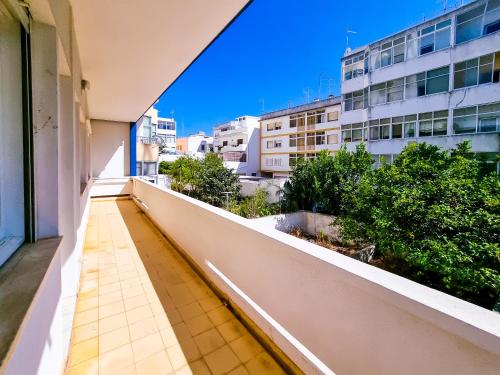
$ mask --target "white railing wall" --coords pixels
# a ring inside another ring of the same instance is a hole
[[[133,195],[137,203],[159,228],[189,255],[215,284],[257,324],[305,373],[368,374],[497,374],[500,367],[500,315],[368,265],[272,229],[266,230],[248,220],[169,190],[165,190],[145,181],[133,179]]]

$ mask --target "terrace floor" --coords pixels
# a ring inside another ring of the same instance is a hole
[[[272,358],[216,296],[211,290],[144,215],[132,200],[104,199],[91,201],[90,214],[84,248],[84,256],[76,312],[73,324],[71,345],[65,374],[282,374],[282,370]]]

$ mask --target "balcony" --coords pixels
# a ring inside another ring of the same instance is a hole
[[[232,370],[253,374],[282,374],[283,370],[237,318],[222,302],[161,233],[142,213],[141,209],[130,199],[99,199],[91,202],[90,215],[84,247],[84,257],[76,313],[73,324],[72,341],[66,374],[75,374],[87,371],[108,374],[119,372],[152,374],[169,373],[226,373]]]
[[[166,143],[166,139],[165,137],[157,136],[149,136],[151,137],[143,136],[138,136],[137,138],[137,142],[141,144],[152,145],[150,144],[158,145],[162,145]]]
[[[134,371],[152,374],[161,370],[167,373],[232,373],[271,374],[277,373],[372,374],[396,373],[403,365],[407,374],[436,373],[450,374],[493,373],[500,360],[498,315],[455,298],[277,231],[266,229],[251,221],[139,179],[134,179],[130,188],[132,199],[92,200],[84,250],[84,260],[67,370],[67,375],[89,368],[105,373]],[[361,352],[364,361],[357,360]]]

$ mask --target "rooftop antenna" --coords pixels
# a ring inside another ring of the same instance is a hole
[[[310,88],[308,87],[303,90],[303,91],[306,101],[306,103],[309,103],[310,99]]]
[[[288,108],[291,108],[292,106],[292,102],[290,99],[288,102]]]
[[[259,101],[261,105],[261,114],[265,112],[265,100],[264,98],[260,98]]]
[[[170,111],[171,119],[174,120],[174,115],[175,111],[173,109]]]
[[[446,12],[448,8],[448,0],[442,0],[443,4],[443,12]]]
[[[357,34],[357,32],[352,30],[347,29],[346,32],[346,51],[349,47],[349,34]]]

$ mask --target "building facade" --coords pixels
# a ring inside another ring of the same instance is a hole
[[[220,155],[224,161],[225,166],[233,170],[236,174],[243,175],[256,176],[259,170],[259,127],[260,129],[259,117],[249,116],[242,116],[233,121],[229,121],[214,128],[214,151]]]
[[[262,175],[272,177],[284,177],[288,176],[297,160],[303,158],[314,158],[322,150],[334,152],[340,148],[340,97],[331,96],[326,99],[302,105],[265,114],[261,118],[260,145],[260,170]]]
[[[487,159],[494,160],[499,148],[500,112],[500,32],[500,2],[496,0],[482,0],[471,3],[353,51],[348,50],[342,59],[342,113],[341,117],[342,141],[352,150],[358,142],[365,141],[377,163],[382,155],[389,162],[410,142],[426,142],[448,149],[465,140],[470,140],[473,152],[482,153]]]
[[[208,136],[203,132],[201,131],[195,134],[187,136],[188,137],[177,138],[176,143],[176,151],[180,153],[195,157],[200,158],[204,157],[208,152],[213,152],[213,137]]]

